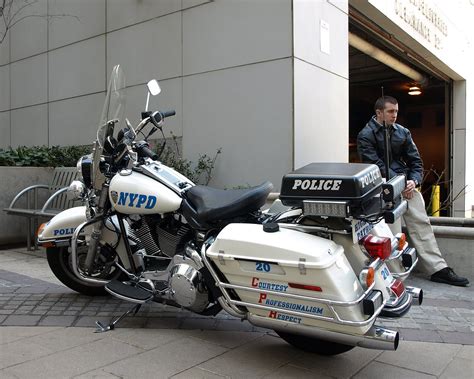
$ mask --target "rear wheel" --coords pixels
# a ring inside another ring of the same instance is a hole
[[[105,290],[103,284],[90,283],[79,279],[73,272],[71,255],[69,247],[53,247],[47,249],[46,253],[49,266],[56,277],[65,285],[71,289],[85,295],[92,296],[101,296],[109,294]],[[95,278],[100,279],[111,280],[119,277],[121,273],[116,267],[109,263],[98,265],[94,268],[95,273],[91,276]],[[87,251],[87,246],[78,247],[79,270],[80,270],[81,262],[84,262]],[[106,248],[105,246],[100,249]]]
[[[348,351],[354,348],[354,346],[347,345],[306,336],[279,331],[275,330],[276,333],[284,340],[288,343],[297,348],[307,352],[320,354],[321,355],[327,355],[327,356],[340,354]]]

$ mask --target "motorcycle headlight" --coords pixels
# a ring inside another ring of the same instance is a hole
[[[84,185],[81,181],[77,180],[74,181],[73,180],[66,191],[68,199],[73,200],[81,199],[85,193],[86,189]]]
[[[87,155],[82,157],[78,160],[76,167],[86,187],[90,188],[92,185],[92,180],[91,176],[92,168],[92,160],[91,155]]]

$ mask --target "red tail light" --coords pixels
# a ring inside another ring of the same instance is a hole
[[[391,243],[391,239],[387,237],[380,237],[374,236],[369,234],[363,241],[363,245],[370,256],[384,260],[390,256],[392,251]]]
[[[397,279],[396,279],[391,286],[391,290],[399,297],[402,295],[405,289],[403,282]]]

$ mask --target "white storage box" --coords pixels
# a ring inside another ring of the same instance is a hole
[[[252,224],[230,224],[223,229],[206,253],[223,273],[240,299],[234,304],[246,306],[250,312],[262,316],[274,318],[289,322],[313,325],[328,321],[336,324],[332,329],[339,329],[342,320],[361,322],[369,318],[362,313],[362,302],[346,306],[360,298],[364,292],[343,252],[343,248],[330,240],[297,231],[281,228],[276,232],[264,232],[262,225]]]

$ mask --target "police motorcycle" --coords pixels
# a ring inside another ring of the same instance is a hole
[[[379,168],[375,165],[338,163],[328,164],[314,163],[283,176],[280,199],[269,210],[261,211],[273,186],[268,182],[249,189],[223,190],[197,185],[179,173],[161,163],[145,141],[157,130],[162,131],[163,121],[176,112],[146,111],[135,129],[126,119],[126,127],[114,133],[124,107],[124,76],[118,65],[112,72],[92,154],[81,158],[77,165],[82,180],[71,183],[68,192],[82,201],[84,205],[65,210],[40,227],[37,241],[47,248],[47,258],[52,271],[65,285],[78,292],[89,295],[110,294],[134,304],[130,310],[107,325],[97,322],[99,332],[111,330],[123,317],[138,310],[142,304],[155,301],[186,309],[201,315],[215,316],[222,311],[260,327],[272,329],[283,339],[297,348],[325,355],[344,353],[356,346],[396,351],[400,333],[376,325],[377,316],[400,317],[407,312],[412,304],[421,301],[422,290],[404,286],[403,280],[416,263],[416,252],[408,246],[402,235],[393,235],[388,228],[381,227],[383,220],[395,221],[407,206],[400,196],[403,178],[382,185]],[[158,82],[149,81],[146,110],[151,96],[160,93]]]

